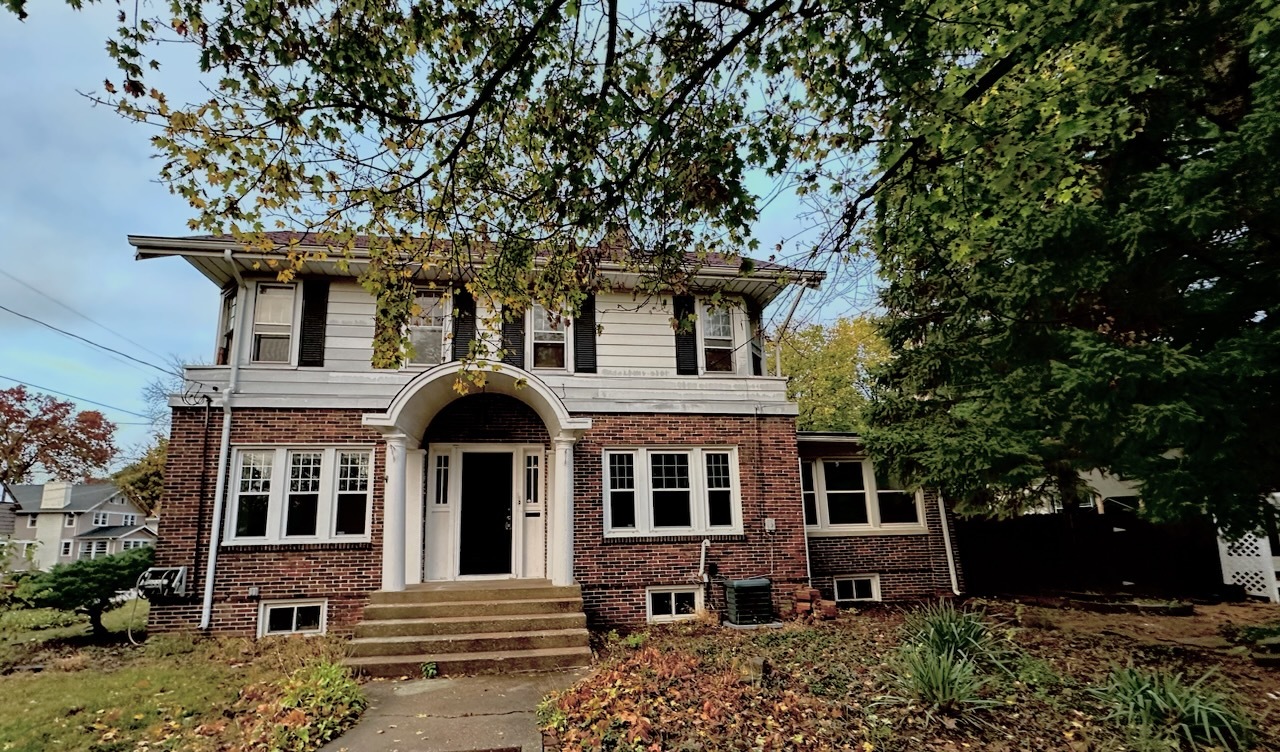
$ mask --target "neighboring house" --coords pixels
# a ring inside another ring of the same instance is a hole
[[[34,569],[46,570],[57,564],[101,557],[138,547],[155,546],[156,532],[145,524],[145,515],[114,485],[107,482],[79,484],[51,482],[41,485],[14,485],[9,488],[19,504],[13,541]]]
[[[873,472],[852,436],[796,435],[796,405],[786,399],[786,379],[764,374],[760,312],[789,284],[817,285],[823,277],[758,262],[751,273],[714,258],[700,267],[690,294],[633,295],[635,277],[616,267],[601,270],[612,290],[589,297],[576,321],[566,321],[537,307],[501,324],[492,303],[427,270],[419,271],[418,314],[409,326],[414,362],[396,371],[370,368],[375,302],[356,280],[369,260],[360,250],[347,262],[307,260],[295,282],[281,283],[267,270],[286,255],[245,251],[230,237],[130,237],[141,258],[182,256],[217,286],[222,304],[216,336],[216,365],[186,368],[186,391],[211,398],[194,405],[175,396],[157,566],[188,566],[189,597],[152,605],[152,630],[205,629],[258,635],[332,630],[357,634],[356,655],[400,650],[405,666],[444,649],[436,636],[389,646],[380,635],[475,631],[469,650],[494,651],[501,645],[477,633],[542,627],[523,647],[585,652],[584,624],[629,626],[686,617],[699,608],[720,609],[726,579],[769,577],[775,606],[810,582],[843,602],[910,599],[958,592],[962,586],[937,496],[904,491]],[[484,385],[462,395],[454,386],[472,348],[502,362],[484,371]],[[424,624],[424,617],[488,615],[484,625]],[[696,314],[693,331],[673,329],[674,317]],[[277,244],[312,244],[315,238],[276,234]],[[718,309],[706,305],[715,292],[728,304]]]

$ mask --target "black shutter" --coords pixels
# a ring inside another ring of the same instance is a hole
[[[749,330],[752,370],[752,376],[764,376],[764,334],[762,326],[762,310],[755,301],[748,301],[747,306],[749,321]]]
[[[327,319],[327,307],[329,291],[329,279],[307,279],[302,282],[302,309],[298,366],[303,367],[324,367],[325,334]]]
[[[696,322],[692,321],[695,307],[693,296],[685,295],[676,295],[673,301],[674,314],[677,321],[677,327],[675,333],[676,361],[677,375],[697,375],[697,343]],[[687,320],[687,329],[684,325]]]
[[[475,301],[471,294],[462,288],[454,291],[453,297],[452,356],[452,360],[461,360],[470,354],[471,343],[476,337],[477,330],[476,321]]]
[[[525,317],[523,313],[516,314],[512,320],[508,320],[505,311],[501,325],[502,345],[505,354],[502,359],[502,363],[525,369]]]
[[[574,369],[576,373],[597,373],[596,339],[597,334],[596,313],[596,300],[594,295],[590,294],[585,299],[578,314],[573,323],[574,359]]]

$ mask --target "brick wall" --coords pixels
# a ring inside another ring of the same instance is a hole
[[[233,411],[231,446],[258,444],[374,444],[373,507],[370,523],[371,542],[277,546],[222,547],[219,552],[214,594],[213,629],[224,633],[255,634],[260,601],[308,597],[329,599],[328,622],[333,631],[342,632],[357,620],[370,592],[380,587],[384,451],[379,434],[361,425],[362,410],[245,409]],[[188,589],[193,595],[182,603],[156,604],[151,611],[149,630],[157,633],[198,627],[213,500],[216,484],[217,454],[223,416],[219,410],[209,411],[207,426],[205,408],[174,408],[156,560],[157,566],[189,565]],[[260,588],[257,598],[247,594],[251,585]]]
[[[593,426],[575,446],[574,463],[575,479],[575,579],[581,584],[588,617],[593,626],[644,624],[646,617],[645,587],[663,585],[695,584],[703,535],[629,539],[603,538],[602,452],[605,448],[629,446],[734,445],[738,450],[744,535],[713,536],[707,563],[716,565],[718,576],[736,579],[765,575],[774,581],[775,604],[805,580],[805,544],[799,485],[795,425],[793,418],[701,415],[592,414]],[[713,585],[708,594],[710,607],[719,609],[723,602],[723,588]],[[764,532],[764,518],[776,520],[776,533]]]

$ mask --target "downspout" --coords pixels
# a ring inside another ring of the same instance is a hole
[[[943,535],[945,552],[947,557],[951,586],[954,595],[960,596],[961,592],[959,586],[958,576],[946,512],[944,499],[939,491],[938,498],[938,507]]]
[[[207,631],[211,625],[216,565],[223,523],[229,456],[232,412],[231,400],[237,389],[241,346],[244,335],[243,326],[247,297],[247,287],[232,257],[232,250],[226,249],[223,257],[228,263],[237,282],[237,301],[232,350],[229,354],[231,362],[228,383],[222,397],[223,421],[220,442],[213,512],[205,573],[202,610],[199,628]]]

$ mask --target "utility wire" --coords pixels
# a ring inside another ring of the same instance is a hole
[[[16,379],[0,374],[0,378],[9,381],[34,389],[47,392],[78,401],[105,408],[130,415],[146,419],[150,417],[144,414],[107,404],[52,389]]]
[[[0,304],[0,309],[18,317],[35,323],[99,349],[125,358],[136,363],[149,367],[170,376],[176,375],[168,369],[135,357],[60,328],[28,315],[18,312]]]
[[[5,276],[41,296],[47,299],[105,331],[138,348],[143,351],[163,360],[165,356],[159,354],[144,345],[105,325],[49,294],[4,269],[0,267],[0,274]]]

